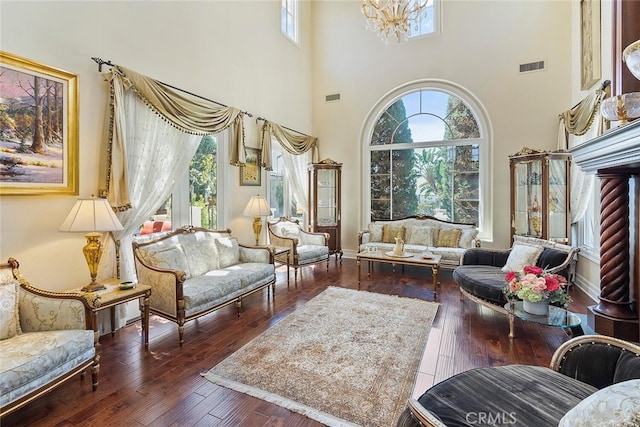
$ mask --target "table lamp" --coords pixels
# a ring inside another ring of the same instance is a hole
[[[265,198],[261,195],[257,195],[251,197],[243,213],[244,216],[254,217],[253,225],[253,229],[256,243],[256,247],[258,245],[262,227],[262,217],[271,216],[272,213]]]
[[[88,232],[85,236],[87,240],[87,244],[83,247],[83,251],[91,276],[91,283],[82,288],[82,291],[89,292],[105,289],[104,285],[97,282],[96,279],[98,267],[103,249],[100,242],[101,232],[114,231],[122,230],[123,227],[106,199],[97,198],[93,197],[86,199],[78,199],[68,215],[60,227],[58,231],[67,232]]]

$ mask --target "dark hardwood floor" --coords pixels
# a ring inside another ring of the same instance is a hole
[[[327,274],[324,264],[300,269],[297,288],[292,281],[288,290],[284,267],[279,267],[275,299],[268,298],[265,290],[243,300],[243,314],[238,318],[232,305],[185,325],[185,345],[179,347],[176,324],[152,315],[150,325],[150,348],[145,352],[140,335],[140,322],[133,323],[111,335],[102,336],[100,380],[97,391],[92,392],[89,374],[84,381],[73,379],[46,395],[2,420],[1,426],[301,426],[320,426],[316,422],[277,406],[212,384],[200,375],[321,292],[328,286],[335,286],[358,289],[356,260],[344,259],[342,265],[332,260]],[[508,339],[508,318],[467,300],[462,300],[448,270],[441,273],[442,290],[439,296],[440,307],[431,329],[416,388],[416,395],[433,384],[470,368],[518,363],[523,364],[548,365],[554,350],[569,338],[563,330],[516,320],[516,339]],[[361,288],[368,291],[432,300],[430,271],[406,267],[393,273],[389,265],[376,265],[373,275],[369,279],[364,272]],[[575,287],[571,291],[574,300],[570,308],[577,313],[586,313],[586,307],[593,302]]]

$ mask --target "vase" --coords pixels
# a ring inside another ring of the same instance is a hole
[[[547,315],[548,312],[549,302],[545,300],[536,302],[532,302],[527,300],[523,300],[523,309],[528,313],[536,315]]]

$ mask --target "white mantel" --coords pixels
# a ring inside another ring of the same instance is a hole
[[[611,168],[626,167],[640,168],[640,118],[624,126],[612,129],[602,135],[569,149],[575,163],[585,172],[590,173],[595,173],[599,170]]]

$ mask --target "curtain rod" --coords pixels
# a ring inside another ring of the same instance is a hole
[[[188,91],[158,80],[157,81],[163,85],[179,91],[201,99],[211,102],[220,106],[228,108],[228,106],[216,101]],[[111,67],[116,66],[109,60],[105,61],[98,57],[92,57],[91,59],[95,61],[98,65],[98,71],[102,73],[102,66],[105,65]],[[241,111],[242,113],[250,117],[253,117],[253,114],[247,111]]]
[[[305,136],[309,137],[310,136],[304,133],[290,128],[285,126],[279,125],[281,127],[288,130],[299,134]],[[263,121],[268,122],[268,120],[262,117],[258,117],[255,122],[259,121]]]

